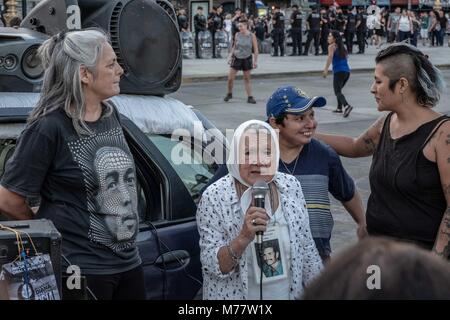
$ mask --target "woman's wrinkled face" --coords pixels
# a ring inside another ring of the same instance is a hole
[[[110,44],[105,42],[102,48],[101,55],[97,64],[95,75],[90,73],[90,79],[88,83],[86,89],[101,100],[107,99],[120,93],[120,80],[123,73],[123,68],[118,64],[116,55]]]
[[[248,130],[242,135],[239,146],[239,170],[241,178],[250,185],[253,185],[256,181],[261,180],[268,182],[272,179],[276,171],[275,148],[273,140],[270,135],[266,130],[253,130]]]

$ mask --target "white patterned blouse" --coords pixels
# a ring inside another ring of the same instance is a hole
[[[248,264],[246,260],[247,255],[245,251],[236,268],[227,274],[221,273],[217,254],[220,248],[229,244],[231,240],[237,237],[243,225],[243,216],[235,186],[234,178],[229,174],[207,188],[204,192],[197,211],[197,221],[200,238],[201,259],[203,274],[203,299],[222,300],[242,300],[248,298]],[[307,209],[300,183],[294,176],[278,172],[274,180],[279,191],[281,207],[289,228],[290,240],[290,254],[291,258],[290,269],[290,290],[289,295],[290,299],[297,299],[301,298],[304,286],[319,274],[323,266],[311,234]],[[251,250],[249,245],[246,250]]]

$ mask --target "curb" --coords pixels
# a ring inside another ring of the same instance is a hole
[[[321,76],[323,70],[317,71],[300,71],[290,72],[270,73],[266,73],[252,74],[251,77],[253,79],[268,79],[289,77],[310,76]],[[186,84],[201,83],[215,81],[227,81],[229,75],[206,76],[208,75],[199,75],[197,76],[187,76],[182,78],[182,84]],[[354,73],[362,73],[373,72],[374,68],[359,68],[357,69],[352,69],[351,72]],[[450,64],[443,64],[439,65],[435,65],[437,68],[446,70],[450,69]],[[236,76],[236,80],[242,80],[244,75],[240,74]]]

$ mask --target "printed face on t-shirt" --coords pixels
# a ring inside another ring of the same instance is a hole
[[[94,162],[94,168],[99,185],[99,191],[96,200],[98,207],[98,212],[104,217],[104,221],[108,231],[114,236],[116,241],[128,241],[133,237],[136,230],[137,201],[136,180],[132,159],[124,151],[117,147],[103,147],[98,150]]]

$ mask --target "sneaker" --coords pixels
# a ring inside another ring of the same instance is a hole
[[[337,108],[331,112],[335,113],[343,113],[343,112],[342,108]]]
[[[225,102],[228,102],[231,98],[232,100],[232,94],[230,93],[228,93],[224,99]]]
[[[344,107],[344,111],[343,116],[344,118],[348,117],[353,108],[352,106],[348,105]]]
[[[256,104],[256,100],[252,97],[254,96],[249,96],[247,100],[247,103],[254,104]]]

